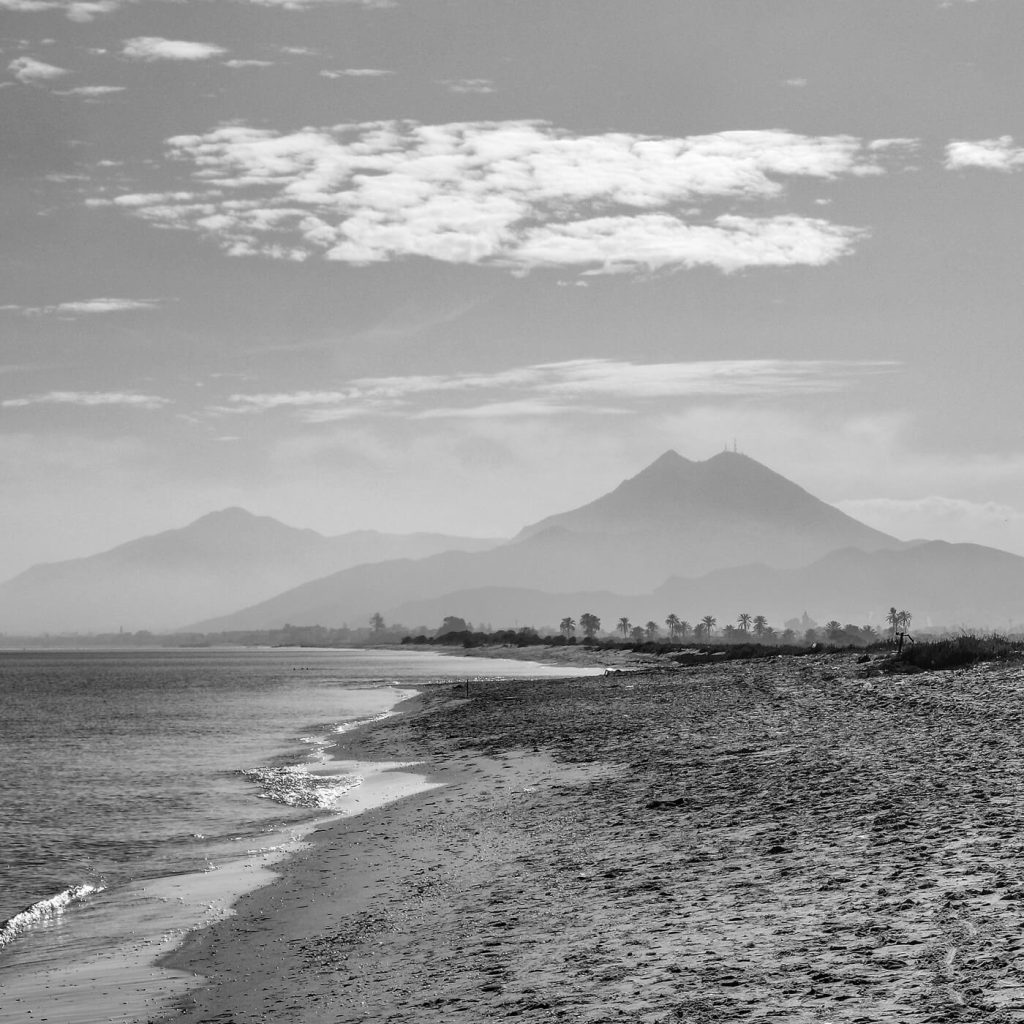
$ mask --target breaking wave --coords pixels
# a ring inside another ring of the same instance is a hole
[[[27,929],[58,916],[71,904],[103,890],[103,887],[89,884],[83,884],[67,888],[53,896],[34,904],[0,924],[0,950],[12,942]]]

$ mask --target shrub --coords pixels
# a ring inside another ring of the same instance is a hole
[[[963,635],[957,637],[930,642],[920,642],[906,646],[898,659],[899,664],[912,665],[924,670],[936,670],[960,667],[983,661],[1003,660],[1012,657],[1019,657],[1022,653],[1022,645],[999,636],[980,637],[973,635]]]

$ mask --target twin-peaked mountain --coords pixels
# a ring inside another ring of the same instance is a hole
[[[852,547],[865,551],[900,548],[902,542],[857,521],[746,456],[726,451],[704,462],[692,462],[671,451],[609,493],[588,504],[528,526],[514,540],[481,553],[448,552],[428,558],[359,566],[315,580],[234,614],[198,623],[195,628],[208,631],[272,628],[287,622],[329,625],[363,623],[374,609],[401,616],[418,602],[428,602],[432,617],[450,593],[463,592],[458,599],[474,602],[466,592],[521,590],[523,601],[511,599],[500,606],[514,619],[533,622],[538,613],[527,592],[570,593],[601,591],[635,597],[652,591],[673,576],[691,577],[753,562],[780,570],[805,565],[837,549]],[[443,614],[459,614],[471,619],[504,622],[510,618],[486,615],[479,607],[450,608]],[[401,618],[409,624],[432,620]],[[561,615],[581,611],[572,607]]]
[[[368,530],[327,537],[312,530],[289,527],[269,517],[253,515],[238,507],[205,515],[188,526],[144,537],[89,557],[35,566],[0,585],[0,634],[16,635],[49,632],[101,632],[146,629],[173,629],[196,618],[226,613],[309,580],[362,562],[407,557],[416,558],[451,549],[484,550],[498,541],[433,534],[391,535]]]
[[[825,553],[845,547],[857,547],[865,551],[897,547],[902,542],[860,523],[747,456],[725,451],[704,462],[693,462],[669,450],[644,470],[605,495],[577,509],[549,517],[520,531],[518,540],[539,543],[550,537],[554,548],[567,536],[586,543],[602,545],[602,554],[619,565],[618,580],[633,578],[630,585],[655,586],[671,574],[693,575],[753,561],[779,567],[807,564]],[[606,574],[602,577],[606,585],[616,582]]]

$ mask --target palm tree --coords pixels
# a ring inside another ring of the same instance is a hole
[[[576,631],[576,622],[570,617],[564,617],[559,626],[561,632],[567,639],[573,636]]]
[[[586,638],[593,638],[600,629],[600,618],[587,611],[580,616],[579,624]]]
[[[705,632],[706,639],[710,639],[711,635],[717,623],[716,617],[707,614],[702,620],[702,625]]]
[[[702,634],[704,628],[702,624],[698,622],[692,627],[695,639],[699,641]]]
[[[836,620],[830,620],[824,627],[829,640],[834,642],[839,639],[842,633],[843,629],[842,625]]]
[[[894,641],[900,622],[900,618],[899,613],[893,605],[886,616],[886,622],[890,628],[890,639]]]
[[[760,638],[766,635],[768,631],[768,626],[766,617],[763,615],[756,615],[753,620],[753,629],[754,635]]]
[[[631,639],[637,643],[644,641],[645,633],[643,628],[639,626],[636,626],[631,628],[630,635]]]
[[[901,610],[898,614],[899,626],[901,631],[906,631],[909,627],[913,615],[908,610]]]
[[[680,623],[678,616],[673,613],[666,618],[665,623],[669,631],[669,638],[672,642],[676,639]]]
[[[622,632],[624,639],[628,637],[631,626],[630,620],[624,616],[619,619],[618,627]]]
[[[679,639],[685,639],[693,627],[685,620],[680,620],[677,627]]]
[[[741,630],[745,633],[749,631],[752,618],[749,614],[744,612],[738,616],[738,622]]]
[[[652,620],[647,623],[645,627],[645,632],[649,640],[653,641],[657,638],[659,631],[658,625]]]

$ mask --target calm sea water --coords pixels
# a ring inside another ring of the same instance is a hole
[[[361,782],[357,773],[331,769],[326,747],[352,724],[381,715],[425,680],[579,674],[523,662],[459,658],[419,652],[288,649],[194,651],[0,652],[0,989],[11,971],[39,970],[111,947],[141,927],[130,895],[139,882],[203,872],[231,856],[277,846],[290,829],[330,813],[338,797]],[[90,927],[67,928],[77,915]]]

